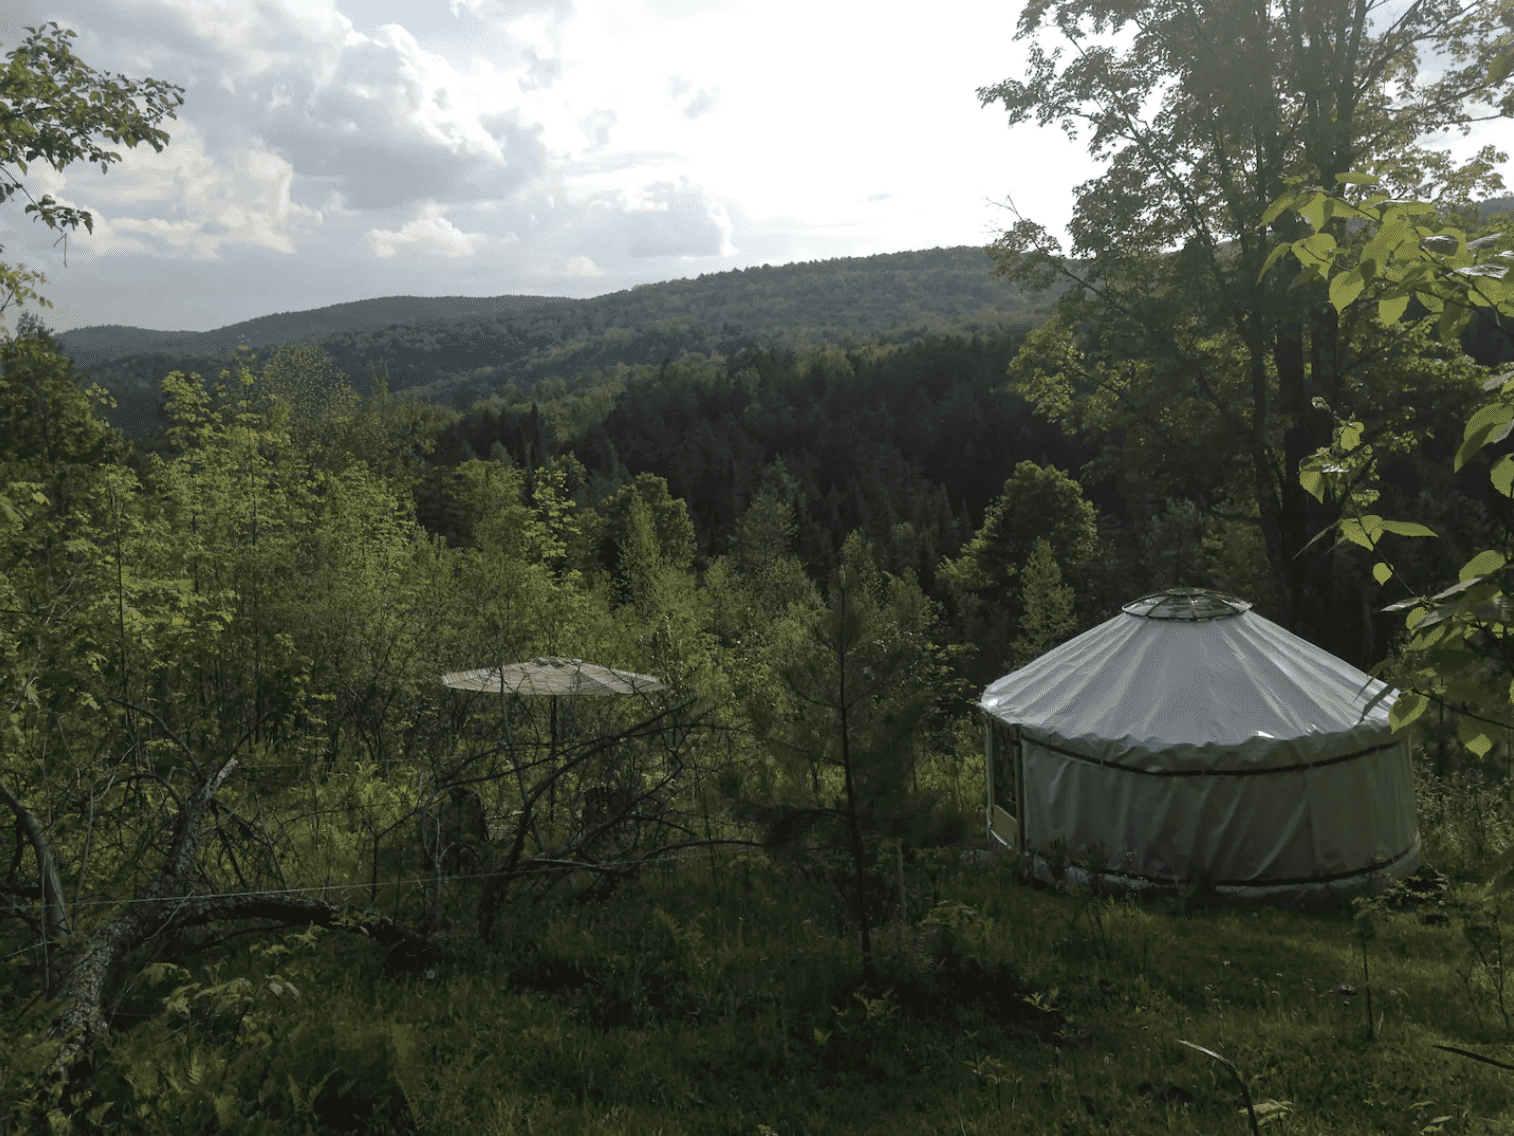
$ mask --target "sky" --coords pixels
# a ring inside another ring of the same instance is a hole
[[[1001,106],[982,107],[975,91],[1017,74],[1025,47],[1013,40],[1019,5],[1005,0],[939,0],[928,7],[864,0],[17,0],[0,4],[0,54],[20,44],[26,26],[53,20],[78,33],[72,50],[95,69],[166,80],[186,88],[165,149],[127,148],[107,173],[80,163],[59,173],[37,161],[23,179],[29,191],[92,211],[96,223],[55,246],[57,234],[23,216],[18,201],[0,211],[2,259],[45,272],[43,321],[58,332],[100,323],[201,331],[272,313],[388,295],[598,295],[645,283],[745,267],[989,242],[1013,220],[1005,202],[1059,233],[1070,215],[1073,188],[1099,170],[1057,127],[1008,126]]]

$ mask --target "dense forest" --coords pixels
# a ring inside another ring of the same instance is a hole
[[[984,249],[963,247],[761,267],[651,284],[587,300],[512,296],[489,299],[395,297],[268,317],[204,333],[155,333],[132,328],[85,328],[60,335],[62,347],[119,401],[114,421],[135,435],[161,429],[160,378],[173,369],[218,374],[239,346],[258,348],[311,339],[364,394],[381,375],[387,388],[462,409],[483,397],[529,395],[544,381],[561,380],[573,386],[580,376],[619,367],[660,363],[688,352],[733,354],[745,348],[783,349],[812,344],[848,347],[909,340],[946,324],[970,331],[1024,330],[1046,316],[1047,299],[1018,292],[995,280]]]
[[[1343,1],[1306,0],[1309,28],[1289,28],[1290,5],[1162,9],[1127,42],[1062,71],[1051,53],[979,97],[1010,115],[1081,118],[1110,167],[1078,191],[1070,250],[1024,218],[988,250],[947,249],[722,273],[589,300],[388,298],[178,337],[99,327],[56,337],[28,313],[0,345],[0,793],[14,832],[0,884],[0,1129],[42,1132],[902,1132],[1493,1131],[1514,1117],[1514,1085],[1498,1055],[1514,1036],[1505,970],[1514,828],[1509,599],[1514,242],[1491,156],[1457,166],[1416,141],[1507,86],[1514,52],[1492,29],[1507,4],[1405,15],[1396,30],[1366,35]],[[1208,880],[1184,877],[1145,897],[1110,889],[1120,849],[1060,848],[1088,871],[1035,886],[986,834],[982,688],[1159,586],[1214,587],[1398,687],[1391,721],[1412,734],[1424,869],[1386,891],[1314,910],[1225,903]],[[105,163],[78,132],[161,142],[176,87],[131,92],[77,63],[54,24],[12,55],[0,92],[31,75],[97,96],[26,142],[0,117],[0,171],[28,146]],[[1476,65],[1422,80],[1411,114],[1381,87],[1416,37],[1459,45]],[[1087,3],[1030,5],[1023,35],[1077,34]],[[1131,98],[1162,89],[1161,134],[1129,137]],[[66,229],[83,216],[48,199],[38,219]],[[25,300],[31,276],[0,264],[0,284]],[[1127,9],[1093,5],[1119,31]]]

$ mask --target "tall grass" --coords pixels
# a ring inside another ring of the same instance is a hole
[[[1435,1048],[1444,1043],[1503,1060],[1514,1050],[1505,1006],[1514,1007],[1514,978],[1503,979],[1505,941],[1514,966],[1514,921],[1470,876],[1514,837],[1505,785],[1462,770],[1441,779],[1421,768],[1420,801],[1426,859],[1451,878],[1446,890],[1398,891],[1356,912],[1197,905],[1181,896],[1138,900],[1020,883],[1011,857],[975,847],[921,849],[906,855],[903,896],[876,940],[880,982],[864,988],[856,945],[815,876],[747,852],[667,864],[606,899],[572,905],[524,904],[502,915],[493,940],[457,939],[447,959],[415,974],[385,973],[383,957],[358,940],[306,936],[275,957],[232,946],[122,1004],[146,1019],[122,1034],[100,1068],[94,1098],[73,1104],[73,1132],[686,1133],[1247,1133],[1251,1123],[1228,1069],[1182,1043],[1201,1045],[1233,1063],[1268,1130],[1293,1134],[1492,1132],[1514,1130],[1514,1074]],[[878,870],[897,897],[899,868],[892,846]]]

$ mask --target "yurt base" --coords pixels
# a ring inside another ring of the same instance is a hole
[[[1412,875],[1422,863],[1418,842],[1409,850],[1393,860],[1376,863],[1355,871],[1326,877],[1247,881],[1211,881],[1204,879],[1159,879],[1117,870],[1089,870],[1086,866],[1072,863],[1053,863],[1048,857],[1034,852],[1021,852],[1019,872],[1022,877],[1046,885],[1063,884],[1108,895],[1127,894],[1144,897],[1183,896],[1221,901],[1266,903],[1287,906],[1332,906],[1358,896],[1381,894],[1396,880]]]

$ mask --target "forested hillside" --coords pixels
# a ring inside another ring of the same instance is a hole
[[[461,296],[432,297],[396,296],[348,302],[311,310],[267,315],[205,332],[159,331],[119,325],[93,325],[59,334],[58,342],[79,367],[97,367],[119,358],[155,352],[206,355],[229,352],[242,345],[256,349],[334,334],[426,322],[445,322],[468,318],[484,318],[533,310],[564,301],[558,297],[528,296],[471,297]]]
[[[138,436],[161,427],[159,382],[170,369],[215,374],[228,364],[236,342],[265,346],[312,337],[360,392],[368,393],[375,375],[383,375],[391,393],[404,392],[462,410],[484,397],[529,395],[542,380],[564,379],[621,365],[654,365],[687,352],[733,354],[745,348],[776,349],[811,343],[851,347],[873,342],[900,342],[945,325],[970,331],[1024,330],[1046,316],[1049,299],[1029,297],[992,278],[992,263],[979,248],[959,247],[739,270],[646,285],[589,300],[518,296],[465,302],[477,309],[467,318],[422,316],[454,301],[396,298],[267,318],[143,349],[153,334],[136,329],[83,329],[60,336],[64,349],[120,402],[113,420]],[[391,312],[405,312],[406,323],[387,320]]]

